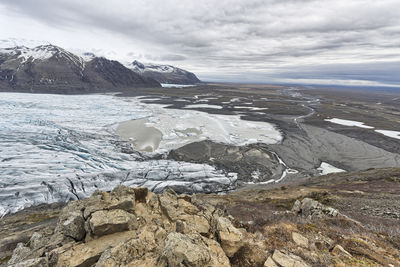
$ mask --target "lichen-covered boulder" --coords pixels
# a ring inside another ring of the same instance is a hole
[[[95,236],[101,236],[124,231],[135,229],[137,228],[137,221],[136,216],[123,210],[117,209],[115,210],[107,210],[97,211],[93,213],[89,221],[89,225],[91,233]]]
[[[243,231],[233,226],[230,220],[225,217],[218,217],[216,223],[216,233],[219,240],[222,248],[228,257],[232,257],[244,244],[244,236]]]
[[[292,209],[292,211],[298,214],[300,214],[304,216],[313,217],[319,217],[326,216],[335,217],[339,215],[339,212],[335,209],[331,207],[326,206],[322,204],[317,201],[310,198],[304,198],[302,201],[296,200]]]
[[[286,267],[309,267],[311,266],[306,263],[305,263],[303,259],[300,257],[291,253],[283,251],[277,250],[275,250],[273,254],[272,259],[281,266]]]
[[[47,267],[48,265],[47,259],[44,257],[39,257],[41,258],[36,258],[23,261],[16,264],[13,264],[7,266],[9,267]]]
[[[174,267],[182,266],[199,267],[206,266],[211,260],[211,256],[209,250],[203,242],[200,235],[186,235],[179,233],[173,232],[168,235],[165,241],[164,249],[161,255],[161,260],[162,266],[169,266]]]
[[[83,240],[86,234],[85,227],[84,228],[85,222],[85,221],[81,212],[70,212],[65,220],[61,222],[60,223],[61,232],[66,236],[73,238],[73,239],[78,241]]]

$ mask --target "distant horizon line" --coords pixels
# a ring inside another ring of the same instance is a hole
[[[391,89],[400,90],[400,85],[380,84],[373,85],[369,84],[361,85],[354,84],[354,85],[347,84],[343,84],[337,83],[339,84],[307,83],[294,83],[274,81],[269,82],[259,81],[250,81],[244,82],[238,81],[220,80],[216,81],[210,80],[201,80],[201,83],[208,84],[208,83],[227,84],[231,84],[254,85],[277,85],[299,87],[315,87],[322,88],[320,87],[327,88],[351,88],[360,89],[364,88],[377,89],[381,88],[384,89]]]

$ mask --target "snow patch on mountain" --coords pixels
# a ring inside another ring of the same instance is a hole
[[[24,46],[19,46],[21,47],[7,48],[0,49],[0,53],[14,55],[23,60],[23,63],[30,59],[32,59],[32,61],[37,60],[45,60],[53,56],[56,53],[53,51],[48,49],[41,46],[33,48],[29,48]]]
[[[142,72],[151,71],[163,73],[170,73],[180,71],[185,71],[183,70],[170,65],[160,65],[148,63],[142,63],[136,60],[134,60],[134,61],[126,65],[129,68],[137,72]]]
[[[185,70],[169,65],[162,65],[147,63],[142,63],[136,60],[132,62],[124,65],[129,68],[135,72],[149,78],[155,79],[157,81],[162,84],[182,84],[186,85],[190,84],[191,85],[196,84],[201,82],[196,76],[195,74]]]
[[[7,54],[17,59],[21,59],[21,65],[29,61],[33,62],[37,60],[42,61],[47,60],[53,57],[60,59],[65,59],[71,62],[78,68],[83,71],[85,67],[85,61],[82,57],[76,56],[76,55],[61,48],[50,44],[45,44],[47,45],[42,45],[32,48],[24,46],[20,46],[9,48],[0,48],[0,53]]]
[[[85,52],[83,53],[78,55],[86,62],[88,62],[94,59],[95,57],[96,59],[96,55],[94,53],[90,52]]]

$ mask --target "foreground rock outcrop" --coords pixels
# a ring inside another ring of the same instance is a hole
[[[330,266],[395,266],[400,263],[396,258],[400,254],[396,247],[382,241],[358,222],[342,214],[337,210],[308,197],[299,198],[286,210],[267,211],[258,209],[258,213],[268,212],[265,221],[245,221],[240,213],[235,217],[229,214],[229,207],[242,210],[241,205],[246,204],[246,210],[261,201],[262,192],[257,192],[257,200],[253,199],[252,193],[237,193],[238,200],[234,195],[219,196],[215,195],[195,195],[177,194],[169,188],[161,194],[156,194],[145,188],[131,188],[119,186],[110,192],[97,191],[89,198],[68,203],[60,212],[56,227],[35,232],[28,241],[17,245],[7,266],[45,267],[56,266],[68,267],[77,266],[109,267],[114,266],[241,266],[287,267]]]
[[[242,245],[246,230],[234,227],[229,219],[223,216],[223,212],[210,205],[196,204],[196,196],[178,195],[173,190],[168,190],[158,196],[144,188],[130,188],[119,186],[109,193],[97,191],[88,199],[70,202],[61,212],[57,226],[52,234],[46,236],[36,232],[27,244],[19,243],[9,262],[9,266],[187,266],[230,266],[228,256],[232,256]]]

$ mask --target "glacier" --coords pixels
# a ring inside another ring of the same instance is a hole
[[[122,98],[111,94],[93,95],[62,95],[11,93],[0,93],[0,217],[27,207],[44,203],[61,202],[88,197],[96,190],[110,190],[120,184],[131,186],[145,186],[156,192],[168,186],[180,192],[190,193],[203,192],[211,193],[226,192],[235,188],[237,173],[226,173],[210,165],[154,159],[155,153],[143,153],[132,150],[128,141],[123,139],[114,132],[120,122],[144,118],[153,118],[153,124],[157,124],[157,116],[168,114],[172,117],[180,117],[179,112],[188,114],[188,110],[169,110],[160,105],[142,103],[139,97],[133,98]],[[279,142],[281,138],[278,131],[273,131],[273,127],[266,123],[265,127],[256,126],[265,134],[265,129],[270,129],[272,137],[271,142]],[[193,116],[198,115],[198,111],[193,111]]]

